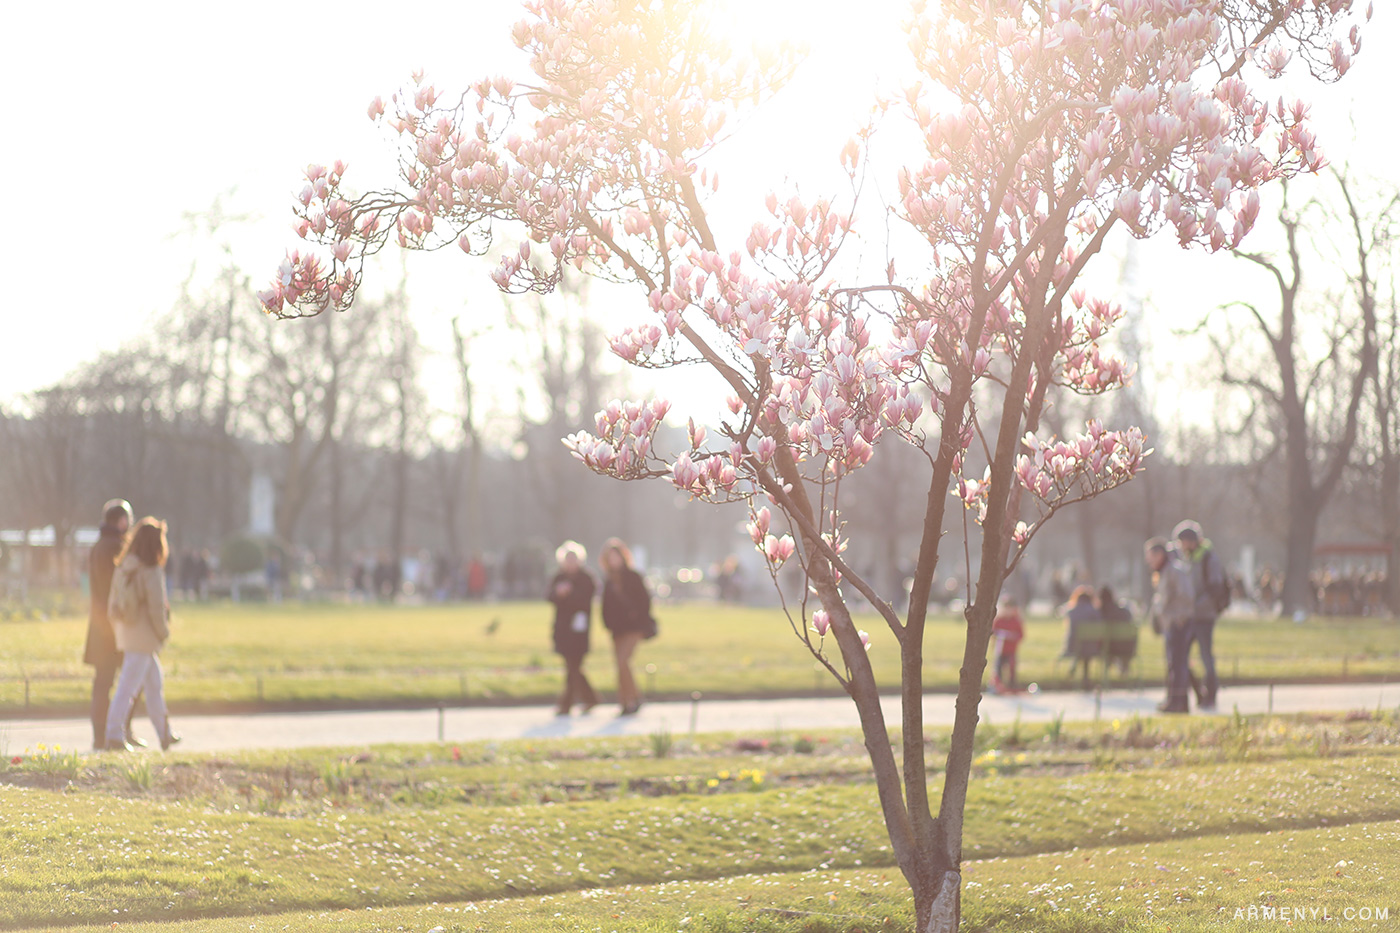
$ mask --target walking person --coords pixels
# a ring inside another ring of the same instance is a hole
[[[90,711],[94,749],[102,749],[106,743],[106,724],[112,689],[122,661],[108,612],[108,602],[115,569],[124,546],[132,518],[130,505],[123,499],[112,499],[105,504],[99,538],[90,551],[89,558],[90,613],[84,653],[84,663],[94,668]],[[145,745],[131,734],[129,714],[124,721],[126,739],[131,745]]]
[[[1154,537],[1145,544],[1145,559],[1153,573],[1154,597],[1150,612],[1154,630],[1163,636],[1165,644],[1167,697],[1156,707],[1161,713],[1189,713],[1188,689],[1189,679],[1187,664],[1191,640],[1191,619],[1195,597],[1190,568],[1169,550],[1166,539]]]
[[[1213,631],[1219,615],[1230,603],[1229,581],[1221,561],[1209,540],[1202,537],[1200,525],[1188,519],[1178,524],[1174,530],[1180,556],[1191,572],[1194,595],[1190,624],[1190,639],[1198,648],[1204,669],[1204,682],[1196,689],[1198,708],[1212,712],[1217,706],[1218,679],[1213,650]]]
[[[169,554],[165,523],[152,517],[142,518],[131,533],[114,573],[108,608],[118,648],[123,652],[121,673],[107,713],[106,748],[110,750],[130,750],[121,725],[128,718],[138,691],[144,690],[147,710],[163,750],[181,740],[170,728],[163,693],[163,675],[157,655],[169,636],[169,602],[164,568]]]
[[[555,652],[563,658],[565,666],[565,685],[556,710],[559,716],[568,716],[575,703],[581,704],[583,713],[591,711],[598,703],[598,697],[582,669],[583,661],[589,650],[592,604],[596,589],[595,579],[584,569],[585,549],[576,542],[567,541],[555,552],[559,570],[550,582],[548,598],[554,605],[553,643]]]
[[[618,695],[622,716],[634,715],[641,707],[641,697],[631,667],[632,656],[642,640],[655,636],[657,629],[650,612],[651,597],[641,576],[634,568],[631,552],[621,540],[614,538],[607,542],[600,558],[600,563],[605,575],[604,591],[602,598],[602,616],[604,625],[612,634],[617,671]]]

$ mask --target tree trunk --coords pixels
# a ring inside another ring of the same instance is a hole
[[[412,394],[415,371],[414,349],[416,334],[408,318],[405,293],[407,273],[401,281],[395,301],[397,317],[394,324],[397,349],[392,375],[396,396],[398,422],[397,426],[391,523],[389,538],[391,557],[395,571],[392,578],[392,596],[397,597],[401,591],[408,501],[408,488],[411,457],[409,443],[414,400]]]
[[[1384,594],[1385,605],[1392,614],[1400,615],[1400,573],[1397,573],[1396,558],[1400,553],[1400,461],[1384,444],[1382,451],[1380,490],[1382,539],[1389,550],[1386,559]]]
[[[218,500],[216,522],[217,538],[220,543],[236,530],[237,524],[234,515],[234,485],[232,471],[236,443],[231,433],[233,368],[232,362],[235,295],[232,290],[224,309],[225,315],[224,319],[221,390],[217,426],[217,496]]]
[[[330,444],[329,519],[330,542],[329,555],[330,568],[336,588],[340,588],[344,580],[344,539],[343,502],[343,467],[339,439],[333,439]]]
[[[1400,572],[1397,572],[1397,564],[1396,555],[1400,553],[1400,534],[1391,534],[1385,539],[1385,543],[1389,549],[1386,558],[1384,584],[1384,593],[1385,605],[1393,616],[1400,616]]]
[[[1318,516],[1310,504],[1295,501],[1289,515],[1285,576],[1282,593],[1282,614],[1287,618],[1300,611],[1306,613],[1313,611],[1311,572]]]
[[[485,533],[483,526],[483,513],[481,499],[481,457],[479,440],[474,431],[471,436],[467,476],[466,503],[466,521],[465,550],[472,553],[485,550],[485,543],[492,538]]]
[[[944,870],[922,894],[916,893],[916,927],[924,933],[957,933],[960,926],[961,900],[961,874],[955,870]],[[921,910],[920,901],[926,902],[927,906]]]
[[[408,489],[409,460],[408,441],[408,411],[406,387],[400,383],[400,399],[398,443],[395,455],[394,487],[390,534],[390,552],[396,571],[393,577],[393,596],[397,596],[401,590]]]

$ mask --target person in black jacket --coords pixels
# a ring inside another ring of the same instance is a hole
[[[598,704],[598,698],[582,669],[583,660],[589,649],[592,603],[597,588],[593,578],[582,566],[587,554],[582,546],[571,540],[558,547],[556,558],[560,569],[551,581],[547,598],[555,607],[553,634],[554,651],[563,657],[565,665],[565,685],[556,710],[558,715],[568,716],[575,702],[580,703],[585,714]]]
[[[106,723],[112,688],[123,662],[123,654],[118,648],[108,609],[109,595],[118,558],[123,549],[132,518],[131,507],[125,500],[113,499],[104,504],[99,540],[92,547],[89,557],[90,614],[84,653],[84,663],[94,668],[90,714],[96,750],[105,747]],[[132,736],[129,715],[125,730],[128,743],[140,746],[147,744]]]
[[[640,642],[657,634],[650,610],[651,599],[642,576],[634,569],[630,551],[621,540],[614,538],[606,543],[600,562],[605,574],[605,582],[602,600],[602,615],[604,626],[612,633],[617,670],[618,695],[622,716],[634,715],[641,706],[640,693],[631,669],[631,658]]]

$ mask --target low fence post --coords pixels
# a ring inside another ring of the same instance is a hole
[[[698,707],[703,694],[699,691],[695,691],[690,695],[692,700],[690,721],[690,732],[693,736],[697,731],[698,713]]]

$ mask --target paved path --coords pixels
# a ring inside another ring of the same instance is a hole
[[[690,732],[802,730],[859,726],[853,705],[845,698],[725,700],[650,703],[634,717],[616,718],[614,706],[600,706],[590,714],[556,718],[551,707],[525,707],[317,712],[175,717],[176,728],[184,735],[181,750],[200,751],[364,745],[397,742],[429,742],[439,739],[458,741],[652,734],[665,728],[677,736]],[[1357,684],[1353,685],[1287,685],[1274,688],[1251,686],[1221,690],[1220,712],[1265,713],[1271,708],[1280,713],[1394,709],[1400,705],[1400,684]],[[1156,691],[1114,690],[1101,694],[1066,692],[984,698],[981,721],[1006,726],[1019,715],[1023,723],[1046,722],[1063,713],[1066,722],[1119,718],[1155,714]],[[50,719],[46,720],[0,720],[0,753],[17,754],[41,744],[87,749],[91,740],[88,720]],[[940,694],[926,698],[925,715],[929,725],[951,725],[954,710],[953,697]],[[884,703],[887,722],[898,724],[898,700],[890,696]],[[149,739],[152,731],[149,722],[137,720],[137,732]]]

